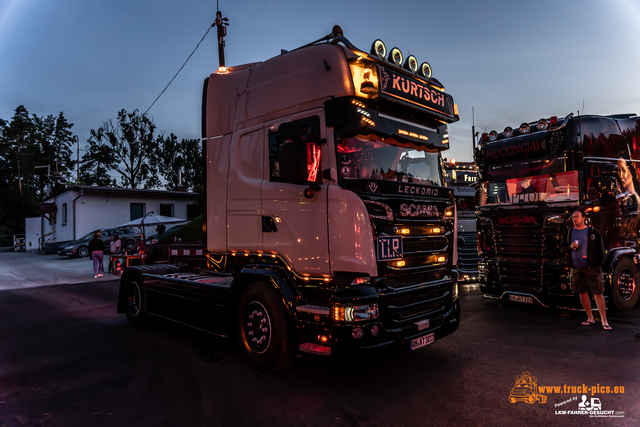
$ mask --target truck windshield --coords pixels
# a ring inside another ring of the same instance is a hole
[[[384,138],[371,134],[342,139],[338,139],[337,147],[338,165],[340,176],[345,179],[389,180],[442,186],[439,155],[438,150],[430,151],[425,147],[401,143],[390,137]]]
[[[549,157],[488,166],[487,171],[488,181],[482,182],[479,202],[481,206],[499,204],[514,204],[566,202],[577,201],[579,197],[579,180],[577,171],[567,170],[566,159]]]

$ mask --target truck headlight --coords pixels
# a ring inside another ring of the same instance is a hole
[[[374,303],[372,304],[361,305],[341,304],[332,304],[331,311],[333,320],[337,322],[356,322],[367,321],[373,319],[377,319],[379,315],[378,304]]]

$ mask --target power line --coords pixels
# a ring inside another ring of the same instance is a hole
[[[171,80],[158,96],[143,114],[143,116],[148,112],[162,95],[167,89],[180,72],[184,67],[203,41],[213,26],[209,26],[209,28],[200,41],[180,68]]]

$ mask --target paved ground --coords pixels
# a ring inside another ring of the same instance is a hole
[[[22,252],[0,252],[0,290],[27,288],[52,285],[82,283],[92,280],[103,281],[118,280],[119,276],[107,274],[100,278],[94,279],[92,261],[88,258],[70,258],[57,255],[41,255],[36,253]],[[108,272],[108,255],[105,255],[104,268]]]

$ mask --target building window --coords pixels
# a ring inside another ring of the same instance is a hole
[[[61,220],[61,225],[67,225],[67,203],[63,203],[62,205]]]
[[[130,220],[134,220],[140,218],[141,218],[145,215],[144,211],[146,206],[142,203],[131,203],[130,206]]]
[[[169,217],[173,217],[174,215],[174,205],[172,204],[160,204],[160,215]]]

